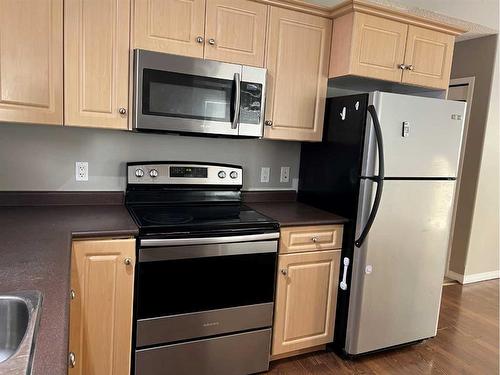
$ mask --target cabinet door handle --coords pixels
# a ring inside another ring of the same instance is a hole
[[[267,120],[263,123],[267,126],[271,126],[273,125],[273,121],[271,120]]]
[[[72,299],[72,300],[76,298],[76,293],[72,288],[70,291],[70,299]]]
[[[76,356],[74,352],[69,352],[68,359],[68,363],[70,368],[74,368],[76,364]]]
[[[347,280],[346,282],[347,274],[348,267],[350,263],[350,262],[349,258],[345,257],[344,256],[343,263],[344,267],[343,268],[343,275],[342,280],[340,283],[340,288],[345,291],[346,289],[347,291]]]
[[[132,264],[132,259],[127,257],[127,258],[124,259],[124,264],[128,266]]]
[[[121,107],[118,111],[120,115],[124,115],[128,112],[127,111],[125,108]]]
[[[288,273],[287,269],[282,269],[279,271],[283,274],[281,275],[287,276],[288,274]]]
[[[411,64],[407,66],[406,67],[407,71],[408,70],[412,71],[416,68]]]
[[[201,44],[202,43],[204,42],[204,38],[202,36],[198,36],[197,38],[196,36],[196,42]]]
[[[403,70],[407,69],[407,65],[403,64],[399,64],[398,67],[399,69]]]
[[[208,43],[211,45],[215,45],[216,43],[215,39],[211,38],[208,40]]]

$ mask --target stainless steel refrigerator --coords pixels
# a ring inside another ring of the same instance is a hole
[[[335,326],[334,346],[346,355],[354,356],[416,342],[436,335],[443,279],[449,241],[452,210],[465,114],[465,103],[381,92],[333,98],[327,100],[323,143],[305,143],[302,145],[298,200],[347,217],[350,221],[345,229]]]

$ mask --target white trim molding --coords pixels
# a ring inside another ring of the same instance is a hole
[[[493,271],[481,273],[472,274],[468,275],[463,275],[449,270],[446,275],[448,277],[459,282],[461,284],[468,284],[472,283],[500,278],[500,270]]]

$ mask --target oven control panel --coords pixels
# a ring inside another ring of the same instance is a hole
[[[144,162],[142,163],[127,163],[127,169],[128,177],[127,179],[129,184],[160,184],[203,185],[242,185],[242,168],[238,166],[233,166],[220,164],[184,163],[164,162],[166,163],[152,162]]]

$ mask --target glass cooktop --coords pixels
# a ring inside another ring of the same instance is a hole
[[[176,232],[207,231],[213,231],[229,229],[260,228],[264,227],[277,228],[277,223],[271,219],[243,205],[227,205],[218,204],[214,205],[136,205],[128,206],[129,211],[139,227],[141,234],[152,234]]]

